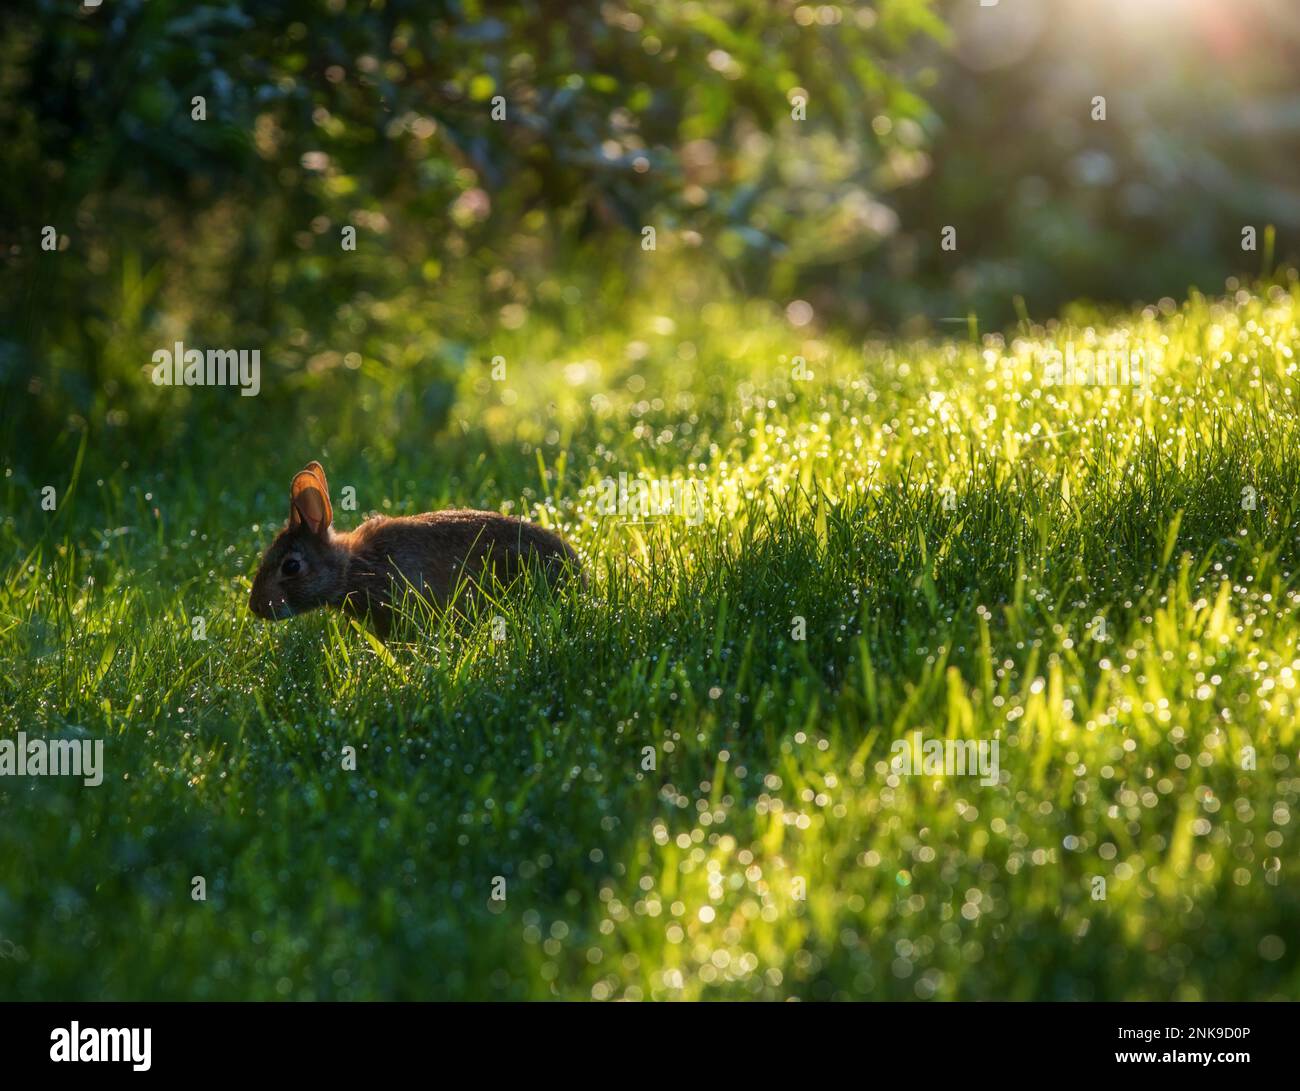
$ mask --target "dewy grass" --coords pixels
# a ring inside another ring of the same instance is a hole
[[[92,449],[54,514],[40,508],[39,483],[11,470],[0,485],[0,731],[105,743],[101,786],[61,777],[0,777],[0,977],[10,998],[170,998],[1274,998],[1300,990],[1300,897],[1292,813],[1300,791],[1297,757],[1297,326],[1300,292],[1292,282],[1232,296],[964,342],[845,345],[801,335],[759,305],[710,303],[673,322],[647,305],[618,330],[589,329],[577,346],[523,331],[505,383],[468,369],[448,441],[390,466],[346,430],[330,438],[330,478],[390,513],[456,505],[506,509],[559,529],[582,552],[589,586],[497,596],[463,618],[420,616],[386,644],[338,615],[315,613],[272,626],[248,616],[248,580],[283,491],[254,485],[323,452],[282,452],[283,464],[246,466],[228,450],[193,450],[180,470],[96,465]],[[619,476],[698,482],[708,515],[695,526],[675,512],[634,519],[597,510]],[[1143,385],[1047,382],[1034,362],[1117,338],[1147,361]],[[921,738],[999,747],[995,784],[898,761],[894,742]]]

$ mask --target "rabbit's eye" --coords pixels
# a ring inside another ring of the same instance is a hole
[[[300,572],[302,565],[301,561],[295,557],[290,557],[285,559],[282,565],[282,574],[292,576]]]

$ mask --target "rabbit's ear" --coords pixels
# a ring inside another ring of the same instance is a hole
[[[324,470],[321,464],[317,461],[313,460],[307,464],[302,472],[314,474],[318,479],[320,489],[324,496],[328,506],[330,498],[330,493]]]
[[[305,522],[315,534],[324,535],[332,523],[332,511],[325,482],[308,468],[296,474],[291,484],[291,501],[290,526]]]

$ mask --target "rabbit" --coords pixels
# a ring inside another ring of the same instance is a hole
[[[264,554],[252,586],[248,609],[259,618],[278,621],[325,605],[340,608],[358,617],[370,616],[372,626],[385,639],[392,630],[394,595],[399,601],[409,585],[434,606],[447,607],[463,576],[471,584],[487,574],[507,584],[526,567],[535,566],[553,587],[570,574],[582,575],[578,555],[559,535],[523,520],[487,511],[449,510],[404,517],[374,516],[352,531],[335,531],[327,481],[321,463],[312,461],[291,480],[289,521]]]

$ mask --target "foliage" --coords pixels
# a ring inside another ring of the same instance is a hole
[[[177,0],[121,0],[97,10],[44,0],[4,14],[0,124],[7,152],[3,162],[6,331],[0,346],[0,392],[7,420],[47,432],[91,424],[98,444],[128,433],[166,442],[197,426],[179,391],[154,400],[143,386],[153,348],[174,343],[259,347],[271,373],[249,414],[330,411],[340,398],[364,400],[380,389],[401,385],[423,421],[437,425],[487,311],[507,305],[557,307],[538,284],[558,266],[583,264],[599,248],[607,268],[640,251],[640,226],[748,232],[746,212],[765,186],[751,152],[756,139],[790,124],[791,99],[801,92],[817,103],[810,129],[857,141],[874,138],[864,116],[919,109],[887,64],[917,32],[937,30],[924,0],[891,0],[832,27],[801,26],[792,3],[459,3],[262,0],[197,5]],[[39,231],[55,225],[64,250],[51,255],[38,249]],[[356,253],[342,250],[342,231],[357,228]],[[206,120],[195,120],[195,96],[203,96]]]

